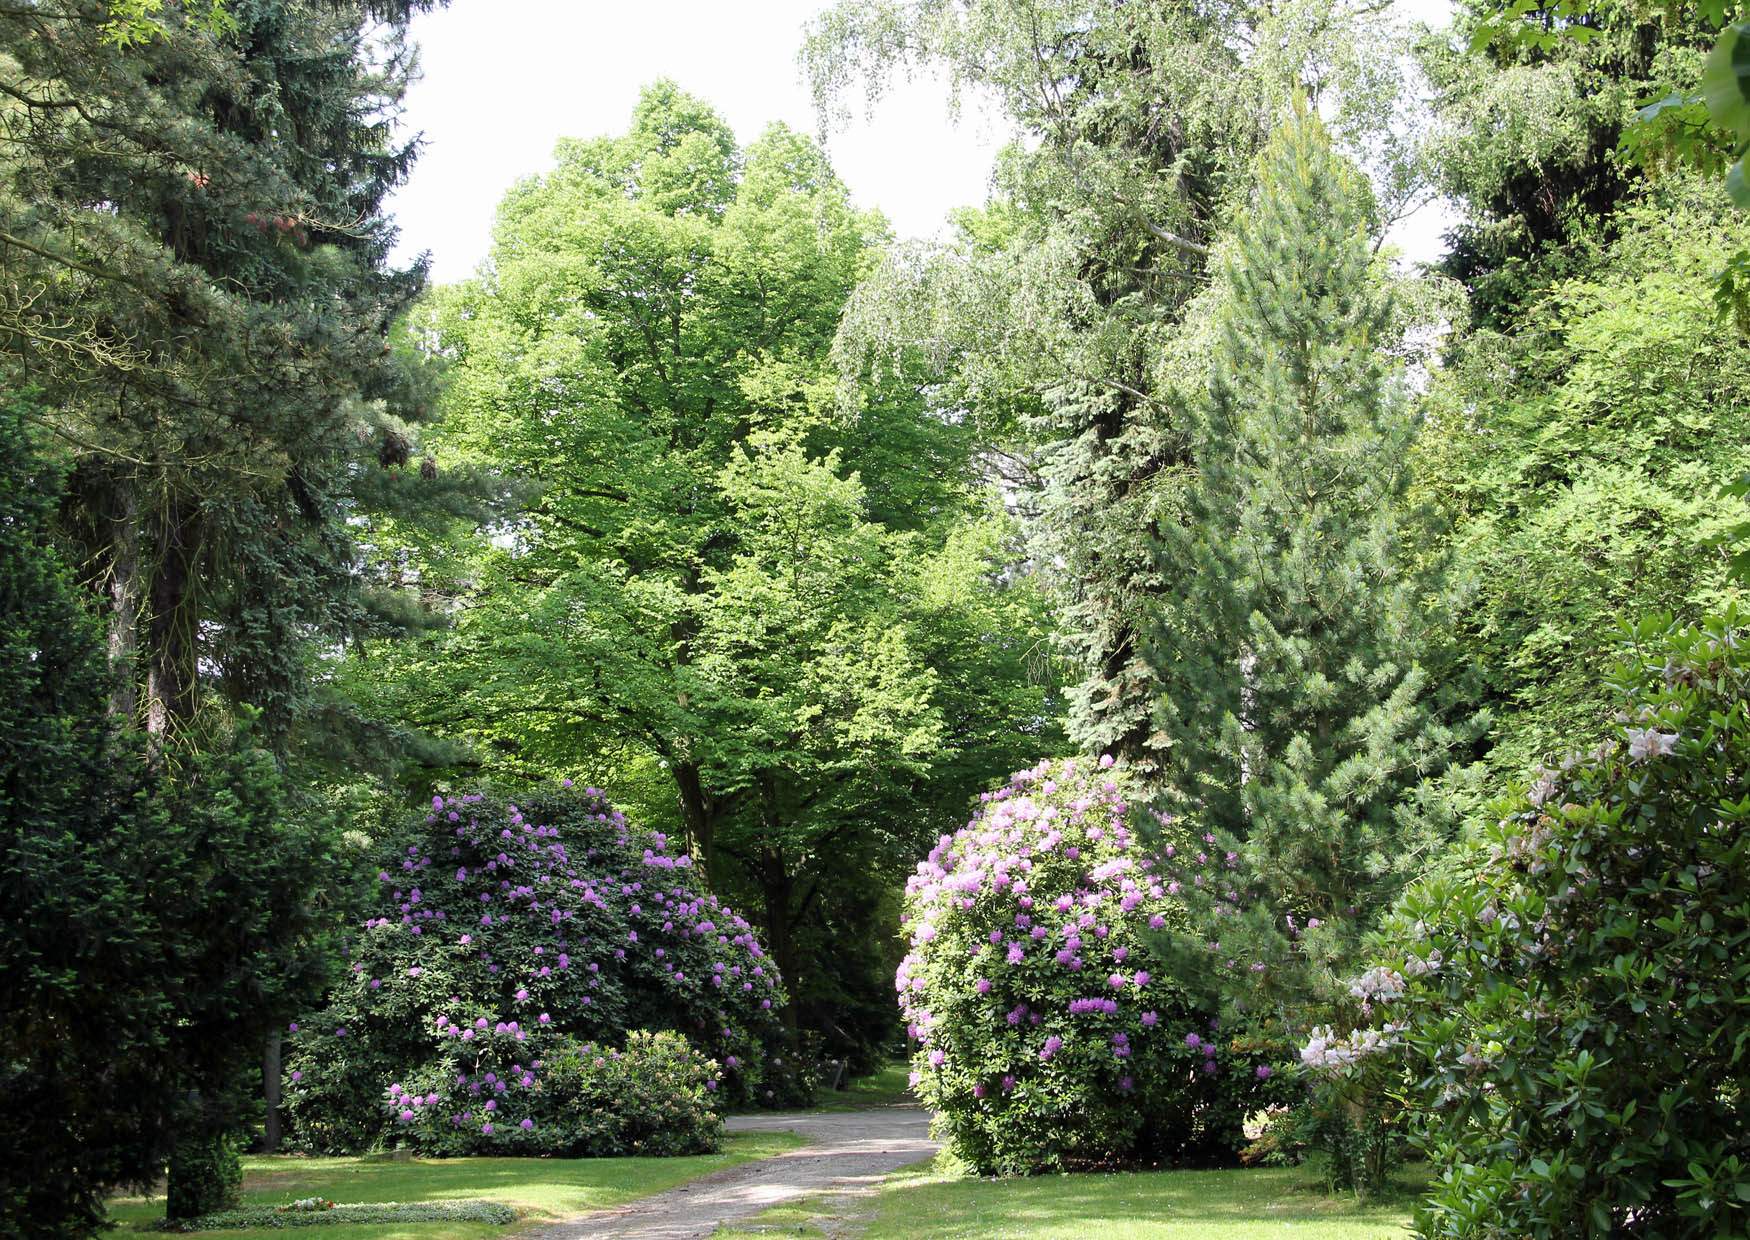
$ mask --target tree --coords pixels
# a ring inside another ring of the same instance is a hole
[[[32,416],[53,435],[69,466],[61,519],[85,582],[106,600],[113,712],[122,726],[143,722],[170,832],[198,851],[227,842],[253,851],[228,860],[164,850],[212,871],[216,891],[248,874],[264,888],[241,893],[238,917],[262,909],[258,926],[225,927],[199,902],[163,920],[180,928],[176,950],[217,970],[202,1010],[182,1009],[185,1029],[209,1020],[225,1037],[191,1047],[208,1104],[187,1119],[207,1139],[236,1118],[219,1065],[239,1068],[235,1035],[273,1027],[275,970],[318,968],[283,955],[308,948],[295,927],[320,854],[300,830],[281,834],[290,852],[262,841],[287,810],[278,762],[294,761],[316,713],[330,734],[350,720],[311,671],[329,645],[405,622],[412,610],[372,572],[355,536],[370,515],[444,497],[445,486],[419,465],[411,424],[425,412],[424,379],[389,342],[392,324],[424,283],[423,263],[395,271],[386,262],[395,237],[382,200],[407,174],[418,145],[393,140],[391,122],[411,72],[406,23],[425,1],[182,7],[75,0],[65,6],[15,6],[0,14],[0,89],[7,140],[0,181],[0,371],[41,391]],[[182,1201],[178,1170],[214,1160],[182,1156],[172,1161],[172,1201]]]
[[[48,465],[15,398],[0,416],[0,780],[0,1084],[8,1101],[0,1126],[0,1231],[19,1236],[90,1235],[102,1228],[105,1197],[118,1188],[144,1189],[158,1179],[179,1143],[202,1145],[237,1122],[240,1081],[268,1029],[310,1000],[327,959],[315,941],[325,920],[304,896],[336,866],[334,837],[320,818],[293,813],[275,763],[243,736],[215,737],[172,772],[147,770],[137,739],[119,732],[108,709],[111,684],[100,634],[52,538],[60,475]]]
[[[1263,965],[1281,995],[1296,1001],[1317,996],[1321,970],[1346,967],[1365,932],[1442,839],[1414,802],[1419,785],[1444,771],[1467,731],[1439,710],[1438,643],[1427,617],[1442,605],[1440,581],[1417,562],[1416,520],[1406,507],[1407,455],[1415,427],[1403,381],[1385,350],[1392,320],[1370,241],[1372,199],[1362,175],[1333,152],[1319,122],[1300,101],[1257,161],[1258,195],[1223,264],[1208,394],[1191,411],[1193,467],[1183,518],[1161,525],[1161,573],[1183,592],[1162,611],[1150,650],[1159,684],[1166,782],[1196,829],[1227,850],[1236,872],[1207,888],[1218,958]]]
[[[1732,591],[1726,545],[1743,537],[1741,506],[1719,495],[1746,467],[1734,379],[1742,351],[1731,324],[1712,321],[1733,300],[1718,267],[1743,241],[1717,176],[1724,155],[1703,103],[1688,100],[1725,12],[1689,4],[1658,17],[1615,2],[1522,10],[1480,3],[1461,10],[1455,35],[1420,49],[1437,92],[1440,176],[1464,213],[1447,266],[1470,290],[1468,323],[1447,340],[1425,404],[1427,423],[1416,449],[1416,495],[1440,511],[1455,575],[1475,583],[1474,605],[1455,614],[1455,634],[1479,672],[1480,702],[1496,717],[1489,762],[1502,774],[1556,756],[1570,738],[1601,725],[1612,706],[1601,690],[1612,620],[1666,610],[1693,618],[1722,604]]]
[[[361,568],[349,521],[442,489],[420,475],[411,422],[426,412],[420,377],[388,343],[392,323],[424,283],[422,264],[397,272],[386,265],[395,232],[381,204],[410,168],[418,144],[393,142],[389,126],[411,70],[405,24],[421,1],[316,7],[277,2],[222,11],[132,6],[112,15],[148,20],[150,38],[119,48],[109,6],[79,0],[69,5],[15,7],[0,15],[0,85],[8,143],[0,174],[0,338],[12,371],[42,390],[38,415],[72,463],[64,517],[92,586],[107,597],[118,715],[142,722],[162,746],[212,701],[257,707],[264,733],[282,750],[310,696],[311,639],[339,640],[383,625],[396,610]]]
[[[1470,289],[1473,322],[1506,328],[1547,280],[1567,275],[1570,256],[1593,239],[1615,236],[1615,213],[1669,156],[1671,144],[1693,125],[1706,130],[1706,109],[1666,109],[1650,123],[1640,123],[1639,109],[1693,88],[1722,15],[1710,17],[1708,0],[1658,12],[1614,0],[1593,4],[1501,5],[1492,0],[1473,0],[1459,7],[1452,31],[1425,39],[1418,54],[1435,92],[1437,123],[1434,153],[1442,187],[1458,204],[1462,216],[1442,266]]]
[[[1666,611],[1694,617],[1719,609],[1735,594],[1727,536],[1744,511],[1720,489],[1750,471],[1750,441],[1745,418],[1746,350],[1734,327],[1718,320],[1709,301],[1721,254],[1737,236],[1716,180],[1683,173],[1666,178],[1618,209],[1616,241],[1568,246],[1565,275],[1525,302],[1511,329],[1472,329],[1427,392],[1425,429],[1415,450],[1416,494],[1441,512],[1455,572],[1475,583],[1471,606],[1453,614],[1453,631],[1479,669],[1482,699],[1497,719],[1489,762],[1501,774],[1559,758],[1574,738],[1604,726],[1616,706],[1602,684],[1611,660],[1614,621]]]
[[[1188,311],[1208,278],[1210,255],[1247,199],[1249,168],[1281,99],[1297,85],[1320,96],[1334,83],[1339,131],[1373,158],[1387,218],[1411,207],[1423,192],[1414,107],[1395,56],[1400,35],[1376,5],[1316,2],[1208,7],[924,0],[899,5],[848,0],[816,19],[803,54],[824,120],[841,115],[846,94],[861,83],[872,102],[895,73],[927,65],[992,95],[1026,140],[1003,153],[989,209],[960,216],[961,236],[947,247],[902,250],[860,287],[839,348],[847,369],[858,376],[888,360],[921,357],[937,371],[936,398],[944,409],[971,409],[1000,450],[987,457],[1027,514],[1030,551],[1057,602],[1061,648],[1071,669],[1070,732],[1084,751],[1115,753],[1142,779],[1156,777],[1164,743],[1152,720],[1159,687],[1143,646],[1151,612],[1178,587],[1161,576],[1150,554],[1151,531],[1179,484],[1189,443],[1174,414]]]
[[[477,279],[435,296],[425,328],[432,350],[450,361],[442,457],[500,467],[536,495],[455,578],[456,631],[415,644],[379,644],[351,664],[349,684],[407,722],[475,743],[487,769],[528,775],[578,772],[604,783],[609,762],[663,788],[652,823],[681,833],[726,898],[756,908],[772,953],[805,1010],[838,1024],[846,1011],[825,1000],[861,969],[833,973],[831,943],[803,952],[800,929],[846,892],[827,920],[874,917],[882,908],[850,890],[908,865],[922,841],[951,824],[975,789],[1051,732],[1044,692],[1028,676],[1041,616],[1035,591],[1001,577],[1012,552],[1001,515],[989,513],[972,465],[972,427],[928,412],[910,375],[870,383],[848,409],[839,407],[829,352],[842,304],[886,236],[880,218],[858,212],[817,147],[779,126],[743,151],[711,109],[667,82],[646,90],[623,137],[561,143],[554,171],[520,186],[504,202],[492,257]],[[889,1025],[892,1009],[866,992],[858,1005]]]

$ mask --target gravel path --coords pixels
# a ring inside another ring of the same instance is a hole
[[[619,1236],[628,1240],[693,1240],[709,1236],[719,1225],[742,1220],[778,1204],[819,1193],[848,1196],[872,1192],[881,1179],[898,1168],[932,1157],[940,1146],[928,1137],[928,1114],[922,1110],[908,1107],[829,1113],[820,1112],[729,1117],[728,1127],[731,1132],[793,1131],[811,1143],[806,1147],[767,1159],[744,1163],[613,1210],[590,1213],[534,1233],[532,1240],[591,1240]]]

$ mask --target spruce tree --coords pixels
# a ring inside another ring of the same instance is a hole
[[[1159,719],[1168,740],[1166,772],[1187,819],[1234,854],[1207,890],[1220,914],[1211,935],[1225,968],[1255,964],[1305,998],[1310,978],[1284,963],[1337,966],[1423,854],[1426,817],[1414,808],[1414,790],[1445,767],[1460,733],[1434,708],[1425,622],[1439,585],[1417,566],[1405,493],[1414,422],[1403,380],[1387,353],[1391,306],[1374,266],[1369,189],[1360,173],[1333,152],[1318,119],[1299,103],[1260,157],[1258,195],[1224,262],[1210,387],[1192,416],[1194,473],[1182,520],[1163,527],[1159,563],[1177,601],[1163,610],[1150,652],[1163,690]],[[1241,947],[1241,923],[1264,936]]]

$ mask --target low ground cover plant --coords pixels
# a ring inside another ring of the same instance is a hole
[[[956,1155],[983,1173],[1009,1173],[1153,1161],[1226,1159],[1243,1143],[1242,1123],[1273,1071],[1253,1045],[1230,1034],[1208,1006],[1166,971],[1150,945],[1184,920],[1174,887],[1140,844],[1139,819],[1149,811],[1127,794],[1111,759],[1046,761],[985,796],[968,826],[941,839],[908,883],[905,919],[911,948],[895,980],[915,1049],[913,1083]]]
[[[777,972],[747,922],[693,884],[689,856],[672,854],[663,835],[636,831],[596,790],[563,787],[510,800],[479,794],[437,798],[386,858],[378,877],[379,904],[349,945],[347,974],[325,1008],[294,1024],[285,1061],[285,1098],[294,1137],[306,1149],[344,1153],[404,1139],[426,1148],[461,1146],[517,1152],[635,1152],[606,1142],[578,1116],[562,1117],[566,1105],[617,1090],[621,1110],[642,1099],[654,1108],[637,1139],[680,1149],[701,1148],[699,1111],[759,1097],[768,1059],[785,1057],[777,1012],[785,1000]],[[437,1140],[428,1117],[441,1112],[444,1124],[471,1137]],[[643,1038],[636,1030],[669,1031],[685,1040]]]

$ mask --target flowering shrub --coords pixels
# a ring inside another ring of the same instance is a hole
[[[721,1105],[757,1096],[783,995],[775,969],[746,922],[688,884],[690,858],[669,853],[664,836],[635,832],[596,790],[567,788],[507,801],[478,795],[434,799],[428,813],[395,845],[378,877],[380,904],[350,945],[348,973],[325,1009],[293,1024],[285,1063],[284,1095],[295,1139],[308,1149],[352,1151],[385,1139],[398,1127],[400,1110],[387,1107],[391,1085],[423,1081],[444,1100],[457,1076],[541,1080],[543,1070],[533,1066],[561,1037],[614,1046],[632,1029],[672,1029],[721,1066],[706,1088]],[[550,1147],[494,1124],[488,1136],[509,1152]]]
[[[385,1101],[386,1109],[414,1148],[436,1154],[524,1153],[584,1156],[695,1154],[715,1150],[723,1127],[713,1099],[718,1069],[677,1033],[638,1031],[630,1034],[622,1051],[543,1032],[522,1043],[500,1039],[475,1048],[454,1038],[442,1038],[438,1055],[407,1084],[391,1082]]]
[[[1317,1167],[1331,1189],[1347,1189],[1364,1198],[1384,1191],[1390,1172],[1407,1152],[1401,1098],[1404,1072],[1399,1027],[1386,1017],[1406,991],[1402,974],[1380,965],[1353,979],[1342,1001],[1323,1005],[1327,1022],[1308,1031],[1292,1079],[1301,1087],[1295,1104],[1280,1114],[1248,1156],[1265,1155],[1281,1159],[1304,1157]]]
[[[1650,621],[1633,633],[1628,660],[1611,683],[1626,707],[1613,738],[1549,770],[1496,806],[1496,819],[1450,870],[1406,892],[1386,940],[1401,946],[1381,963],[1402,986],[1383,1006],[1382,1054],[1401,1054],[1412,1118],[1439,1173],[1417,1227],[1427,1237],[1610,1236],[1706,1237],[1744,1234],[1750,1216],[1750,1119],[1745,1111],[1746,1047],[1750,1045],[1750,805],[1750,668],[1735,615],[1688,630]],[[1344,1051],[1329,1045],[1308,1050],[1326,1058]]]
[[[1143,810],[1128,799],[1110,759],[1048,762],[1014,775],[1008,785],[989,794],[967,827],[941,840],[908,882],[905,919],[911,945],[895,980],[915,1050],[913,1081],[954,1152],[983,1173],[1004,1173],[1157,1159],[1226,1157],[1241,1145],[1243,1118],[1270,1071],[1163,970],[1149,943],[1182,918],[1182,910],[1139,845],[1136,820]]]

